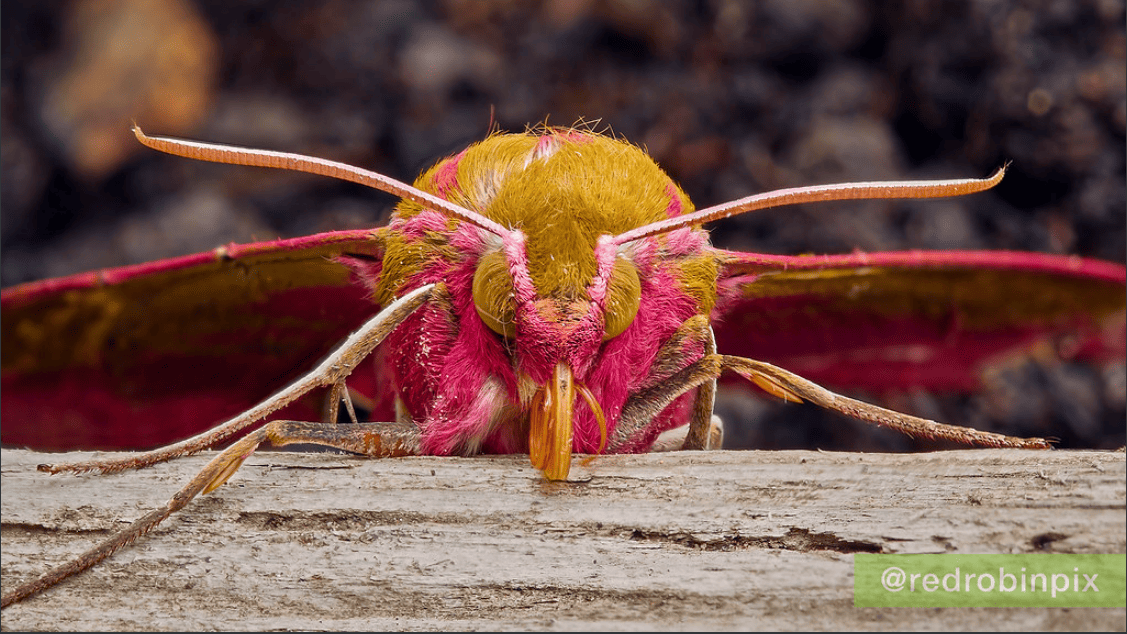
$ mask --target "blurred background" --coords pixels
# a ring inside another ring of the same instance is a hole
[[[779,187],[857,180],[983,176],[1012,161],[1006,181],[987,195],[920,203],[867,202],[779,209],[715,224],[712,237],[719,247],[771,253],[823,253],[904,249],[1019,249],[1125,261],[1125,129],[1127,122],[1124,1],[797,0],[660,2],[652,0],[293,2],[202,0],[3,1],[0,40],[0,273],[3,285],[208,250],[216,246],[384,224],[395,201],[384,194],[313,176],[207,164],[160,155],[137,144],[128,130],[134,120],[148,132],[310,154],[356,164],[408,181],[432,163],[499,128],[519,132],[529,125],[587,122],[644,146],[701,207]],[[1125,365],[1098,367],[1039,358],[997,369],[979,395],[857,394],[921,416],[1010,434],[1058,437],[1062,446],[1115,448],[1124,445]],[[736,386],[719,397],[730,447],[895,450],[936,447],[803,406],[783,405]]]

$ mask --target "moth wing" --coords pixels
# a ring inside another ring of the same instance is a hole
[[[1122,265],[1079,258],[1020,252],[920,251],[828,256],[781,256],[724,252],[718,284],[719,296],[713,319],[719,352],[770,362],[813,381],[839,387],[858,387],[879,390],[915,387],[968,391],[978,388],[984,368],[1009,356],[1042,349],[1062,358],[1123,359],[1125,348],[1125,269]]]
[[[379,229],[325,233],[296,239],[223,247],[211,252],[26,284],[5,289],[0,296],[2,310],[0,352],[3,444],[50,450],[151,448],[194,435],[250,407],[308,370],[340,341],[379,309],[346,261],[370,261],[377,271],[383,254],[383,232]],[[320,419],[319,405],[310,397],[279,413],[283,416],[311,420]],[[371,394],[376,380],[373,372],[356,372],[356,387]]]

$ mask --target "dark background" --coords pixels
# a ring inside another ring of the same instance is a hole
[[[854,180],[982,176],[1012,160],[1007,180],[990,193],[962,199],[906,203],[869,202],[779,209],[715,224],[714,242],[724,248],[775,253],[874,251],[909,248],[1012,249],[1078,254],[1121,262],[1125,260],[1125,18],[1123,1],[965,2],[950,0],[891,2],[792,0],[687,2],[558,0],[546,2],[259,2],[124,0],[2,3],[2,153],[0,273],[3,285],[206,250],[224,244],[383,224],[394,202],[384,194],[317,177],[198,163],[141,149],[127,131],[134,119],[148,132],[320,155],[409,180],[436,160],[486,135],[492,125],[518,132],[528,124],[592,122],[645,147],[701,207],[779,187]],[[1124,364],[1103,368],[1044,359],[1013,364],[992,374],[983,393],[973,396],[886,394],[890,406],[949,422],[1014,434],[1060,437],[1062,446],[1115,448],[1124,444]],[[721,396],[717,411],[729,421],[729,446],[887,450],[932,447],[807,407],[778,404],[736,389]]]

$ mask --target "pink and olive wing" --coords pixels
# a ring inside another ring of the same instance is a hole
[[[344,261],[349,258],[379,262],[384,248],[381,229],[327,233],[296,239],[219,248],[212,252],[26,284],[3,290],[0,353],[2,364],[2,443],[55,450],[147,448],[186,438],[242,411],[305,372],[344,337],[380,309]],[[301,407],[296,403],[286,414],[319,417],[311,399]]]
[[[829,256],[779,256],[720,252],[719,301],[712,317],[719,351],[772,363],[814,381],[838,387],[861,387],[879,390],[913,387],[959,390],[975,390],[987,364],[1049,344],[1054,355],[1102,360],[1125,358],[1125,270],[1123,265],[1079,258],[1015,252],[899,252]]]

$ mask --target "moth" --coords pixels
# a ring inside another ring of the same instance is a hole
[[[1002,180],[1004,168],[986,179],[853,183],[776,190],[696,211],[685,194],[638,146],[588,130],[551,127],[489,137],[425,171],[412,185],[353,166],[301,155],[149,136],[136,128],[138,141],[156,150],[207,161],[303,171],[361,183],[402,198],[386,227],[218,248],[212,252],[15,286],[2,291],[3,443],[44,449],[161,447],[120,460],[40,466],[46,472],[116,471],[140,467],[232,442],[171,500],[79,558],[5,594],[4,607],[42,590],[116,552],[196,497],[223,484],[260,444],[314,443],[374,457],[524,452],[548,480],[567,479],[573,454],[636,453],[660,448],[703,449],[718,446],[723,424],[712,415],[717,378],[727,371],[784,400],[808,402],[908,434],[994,447],[1049,448],[1044,438],[1018,438],[925,420],[846,397],[818,385],[973,389],[984,364],[1003,355],[1062,340],[1061,352],[1094,359],[1123,358],[1126,270],[1118,263],[1032,253],[956,251],[780,256],[714,249],[703,225],[716,219],[778,206],[831,200],[957,196],[983,191]]]

